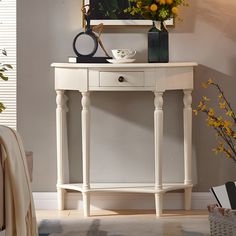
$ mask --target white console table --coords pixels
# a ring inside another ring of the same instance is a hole
[[[185,189],[185,210],[191,210],[192,179],[192,107],[191,109],[192,98],[191,94],[193,89],[193,68],[198,65],[193,62],[182,62],[180,63],[153,64],[147,63],[115,64],[82,64],[60,63],[53,63],[52,65],[55,69],[55,84],[57,108],[56,114],[57,118],[57,181],[58,201],[58,206],[59,210],[63,210],[66,190],[76,190],[82,193],[85,217],[90,215],[90,194],[94,192],[119,192],[142,193],[151,193],[155,195],[156,215],[161,217],[163,205],[163,196],[165,192],[180,189]],[[155,178],[152,183],[130,183],[118,184],[108,183],[104,184],[94,183],[90,183],[90,93],[97,91],[149,91],[154,93],[154,134],[155,138],[154,142],[155,154]],[[163,184],[162,177],[163,139],[163,93],[167,90],[183,90],[184,94],[183,100],[184,106],[183,112],[184,132],[184,179],[183,183]],[[71,184],[66,176],[68,164],[68,147],[66,117],[68,109],[66,105],[67,98],[65,95],[65,90],[74,90],[79,91],[82,95],[82,112],[81,116],[82,124],[82,143],[83,183]]]

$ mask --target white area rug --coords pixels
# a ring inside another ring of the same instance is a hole
[[[39,230],[40,236],[157,236],[161,235],[168,236],[204,236],[209,235],[209,224],[207,218],[189,217],[177,217],[176,219],[170,218],[172,219],[166,218],[157,219],[154,217],[146,217],[127,216],[123,217],[113,217],[81,219],[76,220],[72,219],[54,220],[48,219],[50,220],[44,219],[39,222]]]

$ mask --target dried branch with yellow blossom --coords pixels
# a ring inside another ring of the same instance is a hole
[[[206,83],[202,83],[202,88],[207,88],[212,85],[219,92],[218,99],[218,106],[221,111],[222,116],[218,116],[213,108],[209,106],[210,99],[205,96],[203,96],[196,109],[192,111],[197,115],[199,111],[204,113],[207,117],[206,121],[208,126],[214,128],[218,137],[221,139],[216,148],[212,149],[216,154],[220,153],[224,153],[226,157],[231,159],[236,162],[236,117],[235,113],[232,108],[230,103],[225,96],[225,95],[220,86],[211,79],[209,79]]]

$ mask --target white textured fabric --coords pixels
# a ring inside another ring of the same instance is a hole
[[[3,228],[4,230],[4,190],[3,167],[3,160],[1,152],[1,146],[0,149],[0,233]],[[31,152],[27,152],[26,150],[25,154],[26,154],[27,165],[29,173],[30,179],[31,183],[33,178],[32,174],[33,170],[33,153]],[[1,236],[1,232],[0,235]],[[5,234],[3,235],[5,236]]]
[[[0,141],[4,166],[4,177],[5,181],[4,185],[5,199],[5,214],[6,236],[37,236],[37,227],[34,206],[33,202],[29,176],[27,166],[25,154],[22,142],[19,134],[12,129],[4,126],[0,126]]]

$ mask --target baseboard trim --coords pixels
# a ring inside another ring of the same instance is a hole
[[[142,194],[120,193],[94,193],[91,197],[91,210],[125,210],[144,210],[154,209],[154,196],[151,194]],[[42,209],[55,210],[57,209],[57,192],[34,192],[33,195],[36,210]],[[184,193],[166,193],[164,197],[164,209],[169,210],[179,210],[184,209]],[[206,192],[194,192],[192,195],[192,210],[201,210],[206,209],[207,205],[215,202],[213,198],[210,193]],[[77,192],[78,193],[66,193],[66,201],[65,205],[66,209],[78,209],[78,210],[83,208],[82,198],[81,194]]]
[[[0,236],[5,236],[5,230],[1,231],[0,232]]]

